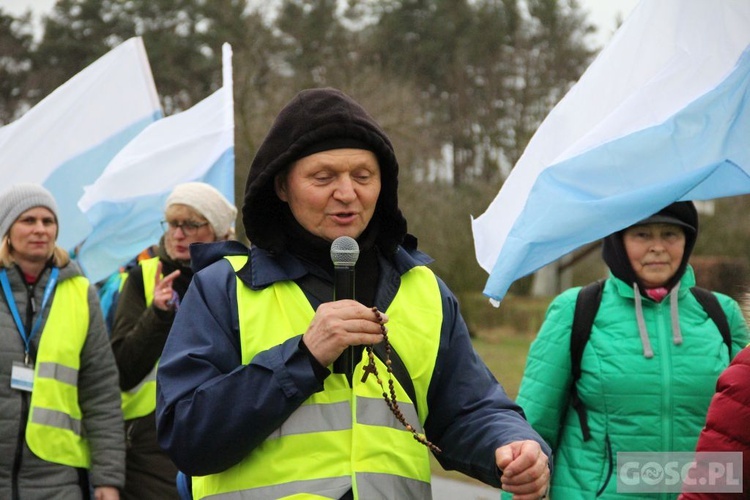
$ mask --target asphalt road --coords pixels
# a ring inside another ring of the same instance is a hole
[[[433,474],[431,481],[432,486],[433,500],[500,500],[500,490],[487,486],[440,477]]]

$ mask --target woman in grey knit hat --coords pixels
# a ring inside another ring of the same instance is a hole
[[[155,376],[157,363],[181,300],[185,293],[193,275],[190,265],[190,248],[192,244],[226,240],[232,238],[237,209],[216,188],[200,181],[176,185],[165,203],[163,226],[164,232],[155,257],[143,260],[129,272],[118,301],[112,331],[111,343],[119,370],[127,441],[126,480],[123,499],[155,499],[165,500],[179,498],[176,483],[177,468],[157,444],[154,412],[156,404]]]
[[[18,184],[0,194],[0,281],[3,297],[0,308],[0,398],[0,499],[88,499],[93,490],[96,500],[116,500],[124,483],[124,441],[116,369],[95,290],[63,249],[55,244],[59,231],[56,202],[47,190],[36,184]]]

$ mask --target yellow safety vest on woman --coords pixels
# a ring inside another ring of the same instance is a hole
[[[343,374],[332,374],[326,378],[323,391],[314,394],[257,448],[238,464],[221,473],[193,478],[193,497],[199,499],[245,498],[339,498],[351,489],[355,498],[431,498],[429,454],[427,448],[417,442],[389,410],[382,396],[383,391],[372,374],[362,383],[362,368],[368,361],[364,351],[355,368],[352,388]],[[436,278],[428,268],[419,266],[403,275],[399,291],[387,311],[389,340],[407,368],[414,385],[419,415],[406,392],[394,377],[394,382],[398,404],[407,421],[420,431],[427,417],[427,393],[437,356],[442,320],[441,298]],[[314,315],[314,310],[301,289],[292,281],[279,282],[256,292],[237,279],[237,295],[242,361],[246,365],[259,353],[305,332]],[[247,256],[226,257],[237,271],[246,263]],[[387,389],[388,374],[385,365],[376,357],[378,372]]]
[[[27,445],[34,454],[46,461],[79,468],[89,468],[91,461],[89,445],[83,431],[81,409],[78,403],[78,383],[81,355],[89,327],[88,280],[80,275],[58,283],[46,322],[40,337],[35,369],[29,416],[25,434]]]
[[[157,365],[152,369],[141,382],[130,390],[121,392],[122,408],[124,420],[130,420],[148,415],[156,410],[156,375]],[[144,292],[146,303],[146,307],[150,307],[153,301],[155,286],[155,278],[159,262],[158,256],[138,262],[142,269]]]

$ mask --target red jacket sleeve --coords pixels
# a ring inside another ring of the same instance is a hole
[[[745,492],[750,491],[750,347],[746,347],[736,357],[730,365],[720,376],[717,383],[717,389],[708,410],[706,424],[699,437],[696,452],[734,451],[743,453],[743,488]],[[706,499],[717,500],[735,498],[745,498],[746,493],[729,494],[711,493],[683,493],[680,500],[693,500]]]

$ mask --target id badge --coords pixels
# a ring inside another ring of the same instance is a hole
[[[11,388],[13,389],[31,392],[33,388],[34,374],[34,368],[21,362],[14,361],[12,365],[11,382]]]

